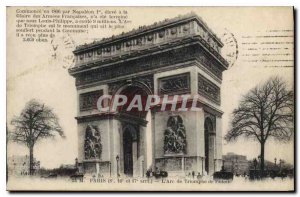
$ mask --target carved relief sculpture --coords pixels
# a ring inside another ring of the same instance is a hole
[[[198,75],[198,92],[199,94],[204,96],[217,104],[220,104],[220,88],[216,85],[204,77],[203,75],[199,74]]]
[[[159,79],[159,94],[181,94],[190,93],[190,73],[183,73],[185,74],[181,74],[163,78]]]
[[[99,90],[95,91],[89,92],[81,94],[80,95],[80,100],[79,102],[80,106],[80,111],[83,111],[95,109],[97,108],[97,101],[100,96],[103,95],[103,91],[102,90]]]
[[[167,154],[185,154],[186,152],[186,144],[187,146],[186,139],[186,135],[185,126],[183,125],[183,121],[181,117],[179,116],[170,116],[167,123],[167,128],[164,133],[164,153]]]
[[[85,159],[100,159],[101,157],[102,150],[101,137],[101,133],[98,127],[96,126],[88,125],[86,129],[85,137],[84,150],[85,155]]]

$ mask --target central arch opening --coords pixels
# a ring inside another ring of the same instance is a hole
[[[126,127],[123,134],[123,142],[124,166],[124,174],[128,176],[133,176],[133,138],[132,133],[135,132],[133,129],[134,128]]]
[[[125,115],[133,116],[137,118],[145,119],[146,115],[147,115],[147,111],[145,111],[145,106],[147,101],[148,95],[148,94],[143,88],[136,86],[130,85],[132,86],[127,86],[118,94],[126,96],[127,100],[127,101],[124,105],[120,106],[118,110],[120,114]],[[133,102],[135,105],[135,106],[131,108],[129,107]],[[137,104],[139,104],[141,108],[136,107]],[[140,100],[134,100],[138,98],[139,98],[140,96]],[[129,111],[127,110],[130,109]]]
[[[125,176],[131,177],[134,176],[142,176],[146,171],[147,166],[147,162],[145,161],[147,152],[146,142],[147,140],[147,135],[146,131],[149,124],[147,122],[146,117],[149,112],[144,110],[149,92],[142,87],[133,85],[122,87],[118,94],[121,95],[125,95],[127,98],[127,102],[122,106],[118,107],[119,118],[121,122],[122,126],[122,132],[123,132],[121,141],[122,145],[119,147],[122,147],[121,154],[121,169]],[[128,112],[129,106],[133,100],[136,95],[140,96],[141,100],[142,110],[136,107],[131,108]]]

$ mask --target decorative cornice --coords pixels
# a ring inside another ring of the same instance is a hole
[[[197,44],[192,46],[182,46],[172,50],[166,51],[163,53],[156,53],[143,57],[134,60],[122,62],[109,66],[98,66],[98,68],[91,68],[85,71],[77,72],[73,73],[76,78],[76,85],[79,86],[90,84],[96,82],[104,81],[109,79],[113,79],[122,76],[124,76],[142,72],[160,69],[161,71],[165,67],[175,65],[179,63],[191,61],[195,60],[199,62],[208,70],[213,74],[220,79],[222,78],[222,70],[217,65],[217,63],[214,59],[210,58],[208,53],[204,51]]]
[[[163,51],[179,45],[191,44],[191,43],[196,42],[216,60],[224,70],[228,68],[228,63],[220,54],[220,49],[223,45],[218,40],[202,21],[198,16],[194,14],[179,20],[169,20],[172,22],[168,22],[169,26],[160,25],[150,31],[143,31],[133,32],[131,37],[124,35],[117,39],[106,40],[79,47],[74,51],[75,57],[75,65],[70,68],[69,71],[71,75],[82,70],[97,67],[100,65],[107,66],[122,61],[127,61],[133,58],[138,58],[141,56]]]
[[[103,38],[103,39],[99,41],[95,41],[91,43],[78,46],[74,52],[76,54],[82,52],[80,51],[88,50],[92,49],[100,45],[108,45],[112,43],[119,42],[123,40],[127,40],[134,36],[140,35],[141,34],[145,34],[150,32],[153,31],[166,28],[170,26],[175,26],[181,23],[185,23],[189,21],[195,20],[200,26],[204,28],[204,30],[208,32],[211,37],[212,37],[222,48],[223,44],[221,41],[212,31],[203,20],[203,19],[196,14],[192,12],[184,15],[180,15],[174,18],[170,19],[166,19],[162,21],[158,22],[155,22],[154,24],[147,26],[141,26],[137,29],[134,29],[130,31],[125,33],[123,31],[122,33],[118,35],[114,35],[108,38]]]
[[[86,62],[84,62],[69,69],[69,74],[74,75],[77,73],[89,70],[95,69],[100,67],[109,66],[120,63],[140,58],[151,55],[151,54],[162,53],[180,46],[182,47],[188,45],[193,45],[197,44],[198,45],[211,56],[212,60],[213,58],[219,66],[221,70],[226,70],[228,67],[228,63],[220,54],[213,50],[213,48],[208,45],[200,36],[191,35],[181,38],[175,39],[165,43],[161,43],[154,45],[149,46],[149,47],[142,50],[134,51],[129,51],[121,55],[112,56],[105,58],[93,60]]]

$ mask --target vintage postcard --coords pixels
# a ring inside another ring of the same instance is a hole
[[[7,190],[12,191],[219,191],[295,191],[294,150],[295,145],[294,110],[295,99],[294,88],[294,7],[7,7],[7,172]]]

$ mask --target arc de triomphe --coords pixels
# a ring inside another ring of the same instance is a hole
[[[220,108],[220,90],[222,79],[222,72],[228,68],[228,64],[220,54],[223,43],[196,14],[189,14],[166,20],[106,39],[77,47],[74,52],[76,60],[75,66],[69,69],[69,73],[76,79],[78,106],[78,114],[76,118],[78,125],[78,143],[79,151],[78,160],[80,168],[85,174],[100,174],[106,176],[143,176],[149,168],[167,171],[170,175],[191,172],[203,174],[211,174],[215,171],[220,170],[222,163],[222,133],[221,122],[222,112]],[[151,108],[149,112],[131,113],[126,112],[121,109],[113,113],[100,113],[97,109],[97,100],[103,94],[114,95],[119,94],[134,95],[138,94],[143,96],[152,95],[198,95],[197,106],[199,111],[182,111],[158,110],[160,104]],[[167,136],[174,132],[179,136]]]

